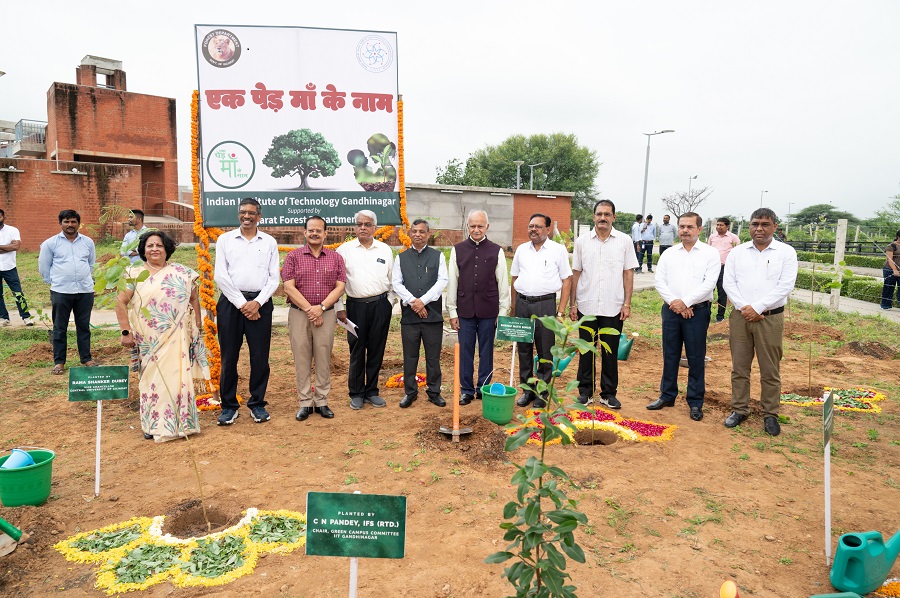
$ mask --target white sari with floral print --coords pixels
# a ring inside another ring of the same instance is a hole
[[[143,433],[153,435],[155,442],[164,442],[200,432],[199,421],[194,392],[194,375],[208,380],[210,375],[206,352],[201,331],[196,327],[194,310],[190,302],[192,290],[197,283],[198,273],[178,263],[170,263],[162,269],[137,285],[128,307],[128,315],[135,341],[140,351],[140,416]],[[144,269],[143,265],[131,269],[130,274],[135,277]]]

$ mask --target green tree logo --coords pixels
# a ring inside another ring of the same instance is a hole
[[[308,178],[330,177],[334,175],[341,163],[335,148],[319,133],[315,133],[308,129],[298,129],[273,138],[272,144],[262,162],[266,166],[272,169],[272,176],[278,178],[289,176],[300,175],[301,183],[298,189],[309,190]]]

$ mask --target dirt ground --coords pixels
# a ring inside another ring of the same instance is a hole
[[[200,467],[206,503],[227,521],[247,508],[304,510],[307,491],[401,494],[408,496],[407,553],[403,560],[362,560],[359,565],[359,596],[437,598],[509,595],[511,588],[501,577],[502,566],[483,564],[483,557],[505,547],[500,527],[503,505],[514,497],[510,459],[521,463],[538,449],[529,444],[510,455],[502,451],[503,429],[481,418],[478,401],[462,408],[463,421],[476,431],[454,446],[436,430],[451,421],[451,411],[428,404],[423,391],[412,408],[400,410],[401,389],[384,389],[388,408],[351,411],[346,393],[347,345],[343,338],[336,339],[333,363],[332,421],[316,416],[297,423],[293,363],[285,328],[275,328],[268,400],[272,421],[255,425],[245,408],[233,427],[216,427],[216,412],[201,413],[202,433],[191,440],[160,444],[142,440],[136,400],[104,403],[101,496],[93,498],[96,415],[93,404],[66,402],[66,377],[49,376],[50,344],[36,346],[0,364],[6,391],[19,388],[0,403],[0,447],[39,446],[54,449],[52,498],[41,507],[0,508],[0,515],[30,534],[30,540],[0,562],[0,596],[96,596],[94,566],[68,563],[51,545],[71,535],[139,516],[161,515],[199,495],[190,450]],[[548,447],[547,462],[561,465],[581,487],[570,491],[590,520],[577,534],[588,563],[569,567],[580,597],[713,597],[724,580],[734,579],[745,596],[784,598],[831,592],[824,552],[821,410],[784,406],[781,413],[790,417],[779,438],[764,436],[758,414],[734,431],[723,427],[730,399],[730,361],[726,323],[710,327],[706,414],[703,422],[693,422],[681,397],[674,408],[651,413],[643,407],[656,397],[661,371],[659,337],[639,337],[628,361],[619,363],[622,416],[678,426],[669,442],[616,442],[608,445]],[[882,387],[887,396],[881,415],[840,413],[836,419],[832,479],[834,542],[842,532],[877,530],[890,536],[900,527],[900,432],[897,425],[898,397]],[[898,386],[885,361],[897,364],[895,351],[877,343],[846,345],[835,329],[788,321],[782,370],[784,392],[823,386]],[[301,551],[287,556],[271,554],[260,560],[255,572],[217,589],[179,589],[166,581],[143,592],[149,596],[231,596],[338,597],[348,593],[349,559],[304,556]],[[381,380],[403,369],[398,331],[391,332]],[[114,344],[94,352],[105,364],[127,363],[128,355]],[[494,352],[498,377],[508,381],[510,346],[504,343]],[[452,349],[442,355],[447,399],[452,396]],[[246,354],[241,362],[241,388],[246,392]],[[816,342],[811,368],[808,341]]]

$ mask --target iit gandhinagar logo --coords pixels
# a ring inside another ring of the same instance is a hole
[[[376,35],[368,35],[361,39],[357,46],[356,53],[357,60],[362,67],[368,71],[374,73],[379,73],[388,69],[392,64],[394,57],[394,50],[388,41],[383,37]]]
[[[223,141],[214,146],[207,156],[207,173],[218,186],[228,189],[235,189],[245,186],[252,178],[255,172],[255,158],[247,147],[237,141]]]
[[[240,41],[236,35],[229,31],[224,29],[219,29],[209,32],[203,39],[201,45],[202,53],[207,62],[214,67],[223,68],[231,66],[239,60],[242,49]]]

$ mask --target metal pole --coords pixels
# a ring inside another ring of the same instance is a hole
[[[645,163],[645,169],[642,200],[641,210],[640,214],[644,215],[646,208],[646,202],[649,166],[650,148],[650,144],[651,134],[645,134],[648,138],[647,143]]]
[[[760,208],[764,207],[763,206],[763,198],[764,194],[768,192],[767,190],[762,190],[760,196]]]
[[[515,160],[514,163],[516,166],[517,171],[516,178],[516,189],[520,189],[521,183],[520,168],[525,162],[521,160]]]

